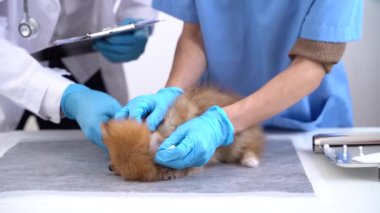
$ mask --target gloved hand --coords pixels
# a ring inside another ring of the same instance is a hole
[[[132,31],[123,33],[110,36],[106,38],[97,40],[94,44],[93,48],[98,51],[106,58],[110,61],[115,63],[120,62],[127,62],[132,60],[136,60],[144,51],[147,41],[149,33],[147,28],[142,28]],[[120,25],[128,25],[136,21],[133,19],[125,19]]]
[[[160,146],[155,156],[155,161],[159,164],[176,169],[182,169],[194,166],[202,166],[209,161],[218,147],[228,145],[233,142],[234,134],[234,129],[229,119],[223,109],[217,106],[213,106],[197,118],[192,119],[179,126]]]
[[[87,87],[83,85],[77,84],[71,84],[64,92],[61,101],[61,107],[62,111],[67,118],[71,119],[75,119],[84,133],[87,138],[92,142],[102,148],[106,150],[105,144],[103,144],[101,131],[100,127],[102,123],[112,118],[117,111],[121,109],[121,105],[112,97],[100,91],[92,90]]]
[[[155,131],[157,127],[164,118],[169,107],[173,104],[177,97],[183,94],[183,89],[176,87],[167,87],[169,88],[164,88],[158,91],[156,94],[150,95],[139,96],[133,99],[124,107],[120,111],[115,114],[115,119],[128,118],[136,120],[141,123],[143,118],[147,117],[146,122],[148,126],[151,131]]]

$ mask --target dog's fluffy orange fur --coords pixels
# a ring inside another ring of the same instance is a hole
[[[188,175],[202,169],[200,168],[190,168],[182,170],[176,170],[164,167],[159,165],[154,162],[154,156],[157,149],[164,139],[170,135],[179,125],[190,119],[198,116],[211,106],[218,105],[222,107],[233,103],[241,99],[234,94],[223,92],[211,86],[204,86],[190,89],[180,96],[168,111],[164,120],[158,128],[156,132],[151,133],[145,124],[140,124],[131,120],[114,120],[102,125],[103,137],[104,141],[108,148],[111,160],[111,167],[114,172],[127,180],[138,181],[152,181],[173,179],[182,176]],[[238,163],[244,166],[251,167],[257,167],[264,143],[264,139],[262,131],[259,126],[254,126],[235,135],[234,141],[231,145],[218,148],[209,163]]]

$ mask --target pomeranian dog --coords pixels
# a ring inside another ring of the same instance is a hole
[[[178,170],[169,168],[156,164],[154,160],[155,153],[165,138],[166,138],[180,125],[188,120],[200,115],[211,106],[216,105],[221,107],[229,105],[239,100],[240,97],[231,93],[224,92],[212,86],[202,86],[200,87],[195,87],[185,91],[174,103],[168,111],[163,121],[155,132],[150,132],[147,126],[131,120],[112,120],[102,125],[103,141],[107,145],[110,156],[110,170],[127,180],[134,181],[150,181],[169,180],[188,175],[197,172],[203,168],[197,167]],[[235,135],[233,143],[228,146],[221,146],[215,152],[212,158],[207,165],[218,163],[236,163],[248,167],[255,167],[259,165],[259,159],[261,155],[265,141],[261,127],[254,126]]]

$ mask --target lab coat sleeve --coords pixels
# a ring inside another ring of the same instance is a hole
[[[158,14],[157,13],[151,6],[151,0],[122,0],[120,4],[119,10],[117,12],[117,22],[119,23],[125,19],[128,18],[140,19],[144,19],[154,17]]]
[[[50,120],[58,124],[60,120],[60,105],[62,94],[69,84],[74,83],[61,76],[62,72],[59,72],[52,69],[43,67],[23,49],[9,42],[4,36],[0,36],[0,71],[1,75],[0,80],[0,94],[21,107],[27,109],[42,118]],[[0,31],[4,31],[4,29],[0,29]]]
[[[197,13],[195,0],[153,0],[152,4],[155,9],[159,10],[168,14],[184,21],[185,22],[194,23],[198,23],[198,13]]]
[[[311,6],[305,18],[301,31],[301,37],[306,39],[329,42],[347,42],[357,40],[361,38],[363,8],[363,4],[362,0],[346,0],[342,1],[334,0],[315,0]]]

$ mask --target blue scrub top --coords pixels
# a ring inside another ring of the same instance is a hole
[[[329,42],[346,42],[357,40],[361,37],[362,20],[362,0],[356,0],[154,0],[153,7],[189,23],[198,23],[201,28],[207,59],[207,68],[204,79],[225,89],[247,96],[256,91],[271,79],[289,66],[291,62],[288,55],[297,40],[301,38]],[[299,130],[312,130],[319,127],[347,127],[352,126],[352,107],[347,78],[342,62],[339,62],[324,78],[319,88],[311,94],[281,113],[264,122],[264,127],[272,127]]]

